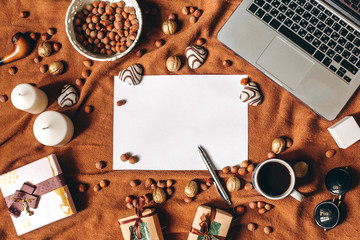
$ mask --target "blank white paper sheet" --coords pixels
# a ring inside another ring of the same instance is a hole
[[[248,158],[248,106],[238,99],[243,88],[239,81],[247,75],[157,75],[155,76],[144,76],[140,84],[135,86],[121,82],[116,75],[114,82],[114,130],[113,153],[113,170],[207,170],[196,147],[200,144],[207,152],[216,169],[220,170],[225,166],[237,165]],[[133,165],[128,162],[121,162],[120,157],[125,152],[137,157],[139,161]],[[116,106],[117,100],[127,100],[123,106]]]

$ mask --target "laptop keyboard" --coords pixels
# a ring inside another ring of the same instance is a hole
[[[280,33],[309,54],[324,66],[347,82],[351,81],[357,73],[360,67],[360,33],[344,21],[331,12],[323,5],[314,0],[255,0],[249,6],[247,10],[272,28]]]

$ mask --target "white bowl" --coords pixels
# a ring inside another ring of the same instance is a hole
[[[143,23],[142,15],[141,10],[137,1],[135,0],[123,0],[126,4],[126,6],[130,6],[135,8],[137,18],[139,22],[139,27],[136,38],[130,47],[124,52],[120,53],[116,53],[113,55],[107,55],[97,54],[87,49],[80,43],[76,39],[76,33],[74,29],[73,21],[77,12],[79,12],[83,10],[87,4],[91,4],[95,0],[73,0],[68,9],[66,15],[65,26],[66,24],[66,32],[71,43],[76,50],[81,54],[90,59],[97,61],[113,61],[120,58],[124,56],[132,50],[138,41],[140,37],[142,29]],[[121,0],[108,0],[107,3],[118,2]]]

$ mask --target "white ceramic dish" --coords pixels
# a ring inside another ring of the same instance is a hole
[[[133,43],[126,51],[121,53],[117,53],[113,55],[106,55],[98,54],[94,53],[87,49],[81,44],[76,40],[76,33],[74,29],[73,21],[75,16],[77,12],[79,12],[84,9],[87,4],[91,4],[94,0],[73,0],[70,5],[67,11],[65,20],[66,32],[71,43],[76,50],[81,54],[90,59],[97,61],[113,61],[122,57],[129,53],[134,47],[137,43],[140,37],[142,31],[143,21],[141,10],[137,1],[135,0],[123,0],[126,4],[126,6],[131,6],[135,8],[136,13],[139,23],[139,27],[136,38]],[[121,0],[108,0],[107,3],[115,2],[119,2]]]

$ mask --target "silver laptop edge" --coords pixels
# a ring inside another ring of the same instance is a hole
[[[218,33],[218,39],[227,47],[232,50],[245,60],[256,67],[272,80],[295,96],[321,116],[330,121],[334,120],[354,93],[360,84],[360,76],[359,71],[349,83],[342,79],[325,67],[311,56],[305,51],[296,45],[248,12],[247,9],[252,0],[244,0],[237,8]],[[322,2],[326,7],[355,29],[359,31],[359,27],[346,19],[339,13],[327,4]]]

